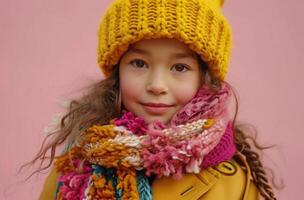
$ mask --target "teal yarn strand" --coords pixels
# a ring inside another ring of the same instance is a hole
[[[139,194],[140,200],[152,200],[152,190],[147,177],[144,173],[144,171],[137,171],[137,186]]]
[[[117,200],[121,200],[123,194],[123,190],[117,188],[118,182],[117,172],[115,168],[105,168],[101,166],[97,165],[93,165],[94,173],[96,173],[105,176],[106,180],[109,181],[111,180],[112,182],[113,187],[115,190],[115,196]],[[137,187],[140,199],[141,200],[152,200],[152,192],[150,184],[148,179],[144,172],[145,171],[137,171]]]
[[[59,198],[58,197],[59,189],[63,184],[62,182],[58,181],[56,187],[56,189],[54,195],[55,199]]]
[[[119,189],[117,188],[118,182],[117,171],[115,170],[112,176],[112,184],[115,191],[115,194],[116,200],[121,200],[123,191],[121,190],[123,189]]]
[[[118,183],[117,172],[115,168],[106,168],[99,165],[92,165],[93,170],[94,168],[94,173],[101,175],[103,175],[106,179],[107,182],[111,180],[112,181],[112,185],[115,191],[115,196],[117,200],[121,200],[123,192],[122,190],[117,188]]]

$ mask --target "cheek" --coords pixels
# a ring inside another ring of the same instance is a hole
[[[192,88],[192,90],[185,90],[182,92],[181,92],[182,90],[178,90],[175,94],[176,102],[177,100],[178,104],[182,105],[182,106],[186,104],[188,102],[195,96],[196,92],[196,90],[195,92]]]
[[[190,84],[181,84],[177,87],[179,88],[175,88],[174,93],[175,98],[179,105],[183,106],[187,103],[195,96],[201,85],[200,81],[195,81]]]
[[[128,78],[126,79],[121,79],[120,81],[120,85],[121,93],[123,94],[127,94],[131,92],[132,91],[131,89],[133,86],[132,82],[129,81]]]
[[[141,87],[140,89],[141,84],[138,83],[138,81],[130,76],[124,76],[124,77],[120,79],[120,87],[121,93],[122,103],[126,105],[133,101],[135,97],[137,97],[140,93]]]

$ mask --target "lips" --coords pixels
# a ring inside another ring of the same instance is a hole
[[[146,112],[151,113],[149,114],[160,115],[166,113],[173,105],[166,104],[162,103],[153,103],[149,102],[147,103],[142,103],[143,107],[144,108]]]
[[[173,105],[170,105],[162,103],[142,103],[143,105],[153,107],[170,107]]]

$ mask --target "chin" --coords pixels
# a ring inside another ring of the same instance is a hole
[[[156,117],[151,117],[145,118],[145,120],[147,123],[151,123],[155,121],[159,121],[165,124],[166,124],[170,121],[169,120],[164,118],[155,116]]]

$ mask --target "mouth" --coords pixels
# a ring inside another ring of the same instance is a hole
[[[156,107],[172,107],[173,105],[161,103],[155,103],[150,102],[146,103],[140,103],[145,106]]]
[[[141,103],[141,104],[146,112],[147,112],[154,115],[160,115],[166,113],[170,108],[174,106],[175,105],[170,104],[158,103],[153,103],[150,102],[146,103]]]

